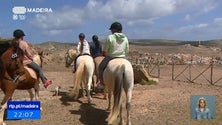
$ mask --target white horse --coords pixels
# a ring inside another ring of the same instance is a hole
[[[121,58],[115,58],[117,59],[112,59],[108,64],[104,71],[103,78],[105,86],[106,92],[107,90],[109,95],[108,98],[109,98],[108,111],[111,107],[111,95],[113,92],[114,96],[114,103],[111,112],[107,118],[108,124],[113,124],[113,123],[117,118],[118,114],[120,117],[120,124],[123,124],[122,111],[122,100],[121,98],[122,90],[124,90],[126,95],[126,99],[127,119],[127,125],[131,125],[130,116],[130,112],[132,93],[134,85],[134,76],[133,69],[131,64],[128,60]]]
[[[74,89],[74,95],[75,99],[77,99],[79,94],[79,87],[81,86],[83,91],[81,92],[84,92],[82,84],[83,85],[84,85],[86,89],[87,93],[88,101],[89,104],[90,102],[91,104],[92,100],[90,93],[92,82],[93,74],[95,69],[95,65],[92,57],[88,55],[82,55],[77,58],[76,65],[76,71],[74,75],[74,86],[73,91]],[[72,49],[69,49],[66,54],[65,57],[66,63],[66,67],[69,67],[72,62],[73,62],[77,55],[76,50]],[[83,95],[84,97],[84,94]]]

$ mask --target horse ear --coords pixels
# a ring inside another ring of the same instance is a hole
[[[38,50],[38,55],[43,56],[43,50],[39,51]]]
[[[18,47],[19,45],[17,41],[15,40],[17,39],[13,39],[11,42],[11,46],[14,47]]]

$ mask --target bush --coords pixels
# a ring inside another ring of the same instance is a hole
[[[145,81],[143,78],[142,81],[138,84],[145,85],[157,85],[157,82],[152,80],[148,81]]]

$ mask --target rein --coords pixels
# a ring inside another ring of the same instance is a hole
[[[74,59],[70,56],[69,51],[69,49],[66,53],[66,64],[67,64],[71,63]]]
[[[10,75],[8,76],[3,76],[3,78],[7,80],[12,81],[15,83],[16,83],[21,80],[18,79],[24,74],[25,74],[25,71],[24,70],[20,70],[19,68],[19,64],[18,60],[19,54],[22,54],[21,50],[17,47],[14,47],[13,50],[13,52],[11,56],[11,61],[9,65],[10,68],[13,64],[13,60],[15,62],[16,68],[19,70],[17,71],[13,74],[12,73],[10,77]]]

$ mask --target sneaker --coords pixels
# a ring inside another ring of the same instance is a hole
[[[46,88],[53,83],[52,82],[51,80],[47,80],[44,84],[45,89]]]
[[[76,68],[74,68],[73,71],[74,74],[76,72]]]
[[[102,84],[100,82],[97,86],[97,89],[102,90],[106,87]]]

